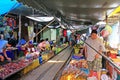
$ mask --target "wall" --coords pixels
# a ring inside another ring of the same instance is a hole
[[[51,40],[55,40],[56,42],[56,36],[57,38],[56,33],[56,29],[51,29]]]
[[[51,37],[51,32],[49,28],[48,28],[44,30],[43,33],[43,37],[41,38],[45,39],[48,38],[50,41]]]

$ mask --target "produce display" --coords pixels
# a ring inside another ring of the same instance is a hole
[[[110,63],[107,61],[106,62],[106,68],[109,72],[109,74],[110,78],[116,80],[120,80],[119,74],[120,76],[120,71],[116,68]],[[110,58],[108,59],[111,59],[116,66],[120,67],[120,57],[117,52],[116,50],[110,50],[107,56]]]
[[[11,62],[2,66],[1,65],[0,72],[0,78],[4,79],[6,77],[18,71],[28,65],[31,61],[20,60],[19,62]]]
[[[28,53],[25,55],[26,59],[35,59],[39,57],[39,52],[35,52],[33,53]]]
[[[75,78],[75,75],[73,74],[67,74],[63,75],[60,79],[61,80],[86,80],[86,77],[79,76]]]
[[[49,53],[43,54],[42,55],[42,59],[45,61],[49,60],[50,58],[54,56],[54,52],[50,51]]]
[[[61,80],[86,80],[87,75],[88,77],[89,72],[88,68],[87,61],[83,59],[79,60],[71,60],[67,67],[63,70],[62,75],[60,79]]]
[[[19,61],[11,62],[1,66],[0,69],[0,79],[4,79],[17,72],[28,66],[28,65],[32,63],[32,61],[38,58],[38,54],[36,53],[30,53],[32,54],[27,54],[25,58],[23,59],[17,60]]]
[[[20,57],[18,60],[10,62],[4,65],[0,66],[0,79],[5,79],[10,76],[18,72],[19,71],[23,71],[23,69],[25,73],[28,71],[25,71],[27,67],[30,67],[30,69],[33,69],[39,65],[39,51],[38,53],[37,51],[32,53],[28,52],[26,53],[25,56],[20,59]],[[47,55],[47,59],[48,58],[50,58],[55,55],[54,54],[53,52],[49,52]],[[61,46],[57,49],[60,51],[68,45],[65,44]],[[45,55],[47,54],[42,54],[42,57],[44,60],[44,56],[45,58],[46,60],[46,56],[43,55]]]
[[[62,44],[62,45],[54,47],[53,46],[53,51],[57,52],[55,53],[57,54],[66,47],[69,45],[67,44]]]
[[[82,49],[84,48],[80,45],[75,45],[74,48],[74,53],[71,58],[73,59],[69,62],[69,63],[64,69],[62,72],[62,74],[60,78],[60,80],[86,80],[89,73],[89,71],[88,67],[87,62],[84,57],[81,51],[81,49]]]

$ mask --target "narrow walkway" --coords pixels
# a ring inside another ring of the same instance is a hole
[[[56,56],[45,63],[41,65],[37,68],[31,72],[27,75],[21,78],[20,80],[53,80],[55,76],[58,72],[64,65],[70,56],[71,54],[72,48],[69,47],[67,48],[61,52]]]

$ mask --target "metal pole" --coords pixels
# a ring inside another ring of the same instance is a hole
[[[120,44],[120,17],[118,18],[119,22],[118,30],[119,38],[119,46]]]
[[[38,33],[38,23],[36,26],[36,33]],[[38,41],[38,37],[36,37],[36,43]]]
[[[19,34],[19,41],[21,38],[21,13],[19,16],[19,31],[18,36]]]

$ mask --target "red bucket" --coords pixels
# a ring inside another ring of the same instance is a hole
[[[113,58],[117,58],[117,54],[115,53],[110,53],[110,57]]]

